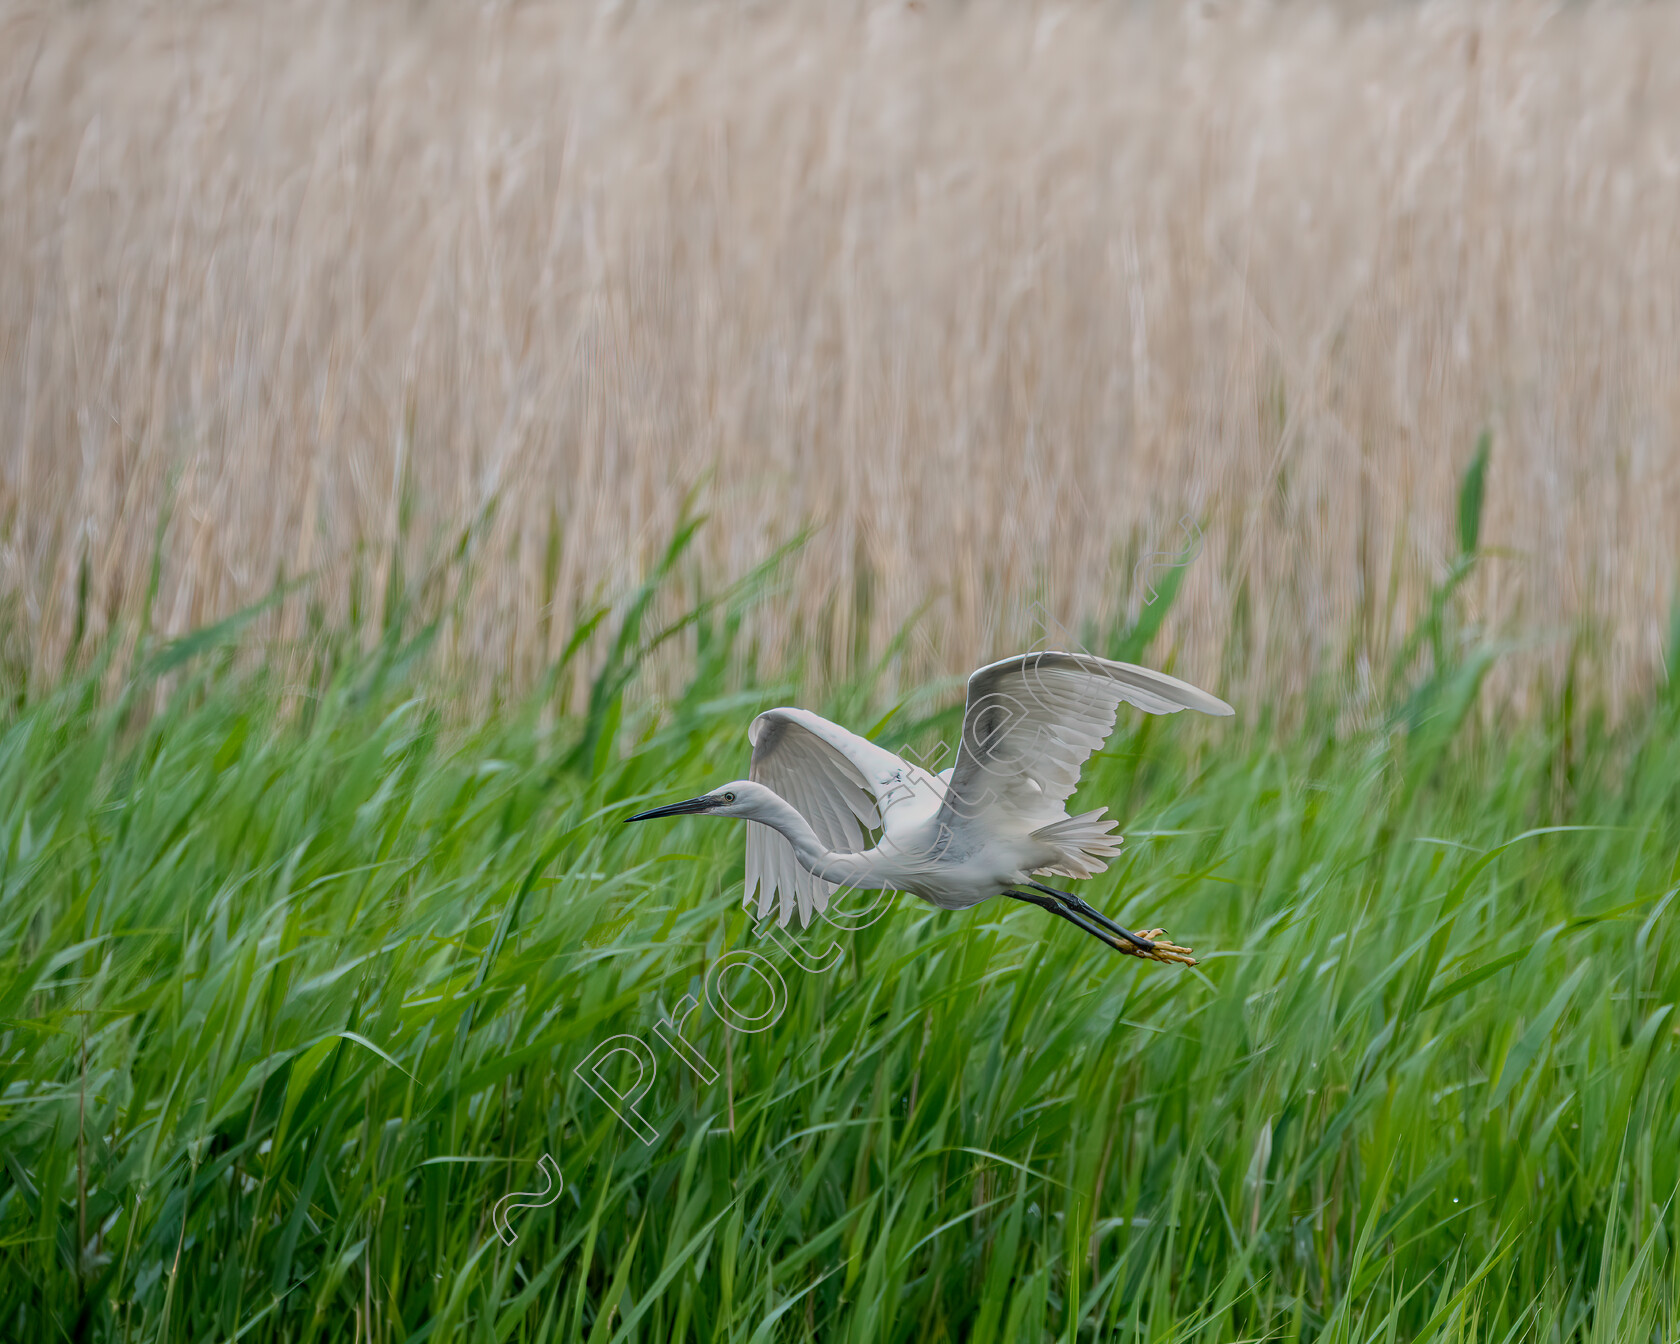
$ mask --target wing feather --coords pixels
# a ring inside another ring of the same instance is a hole
[[[959,752],[940,820],[954,831],[977,823],[985,813],[1038,827],[1066,819],[1065,803],[1075,790],[1085,763],[1115,728],[1119,704],[1128,703],[1151,714],[1170,714],[1187,708],[1218,716],[1235,712],[1225,702],[1185,682],[1150,669],[1081,654],[1048,652],[1015,656],[978,669],[969,679]]]
[[[759,715],[748,728],[753,750],[749,778],[773,790],[805,816],[820,841],[830,850],[855,852],[865,848],[864,827],[874,829],[882,823],[876,799],[905,765],[896,755],[812,713],[794,708],[777,708]],[[814,911],[823,911],[838,884],[826,882],[802,868],[789,841],[767,825],[748,825],[744,902],[750,909],[756,891],[758,918],[779,903],[779,924],[786,926],[797,904],[803,926],[808,926]]]

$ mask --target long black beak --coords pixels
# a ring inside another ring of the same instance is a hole
[[[625,819],[626,823],[658,818],[694,814],[704,812],[719,804],[719,799],[712,795],[706,795],[682,802],[648,810]]]

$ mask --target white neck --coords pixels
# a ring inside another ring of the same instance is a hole
[[[823,845],[806,819],[797,809],[778,796],[772,794],[753,801],[751,813],[743,814],[747,820],[770,826],[790,842],[802,867],[817,877],[837,885],[868,888],[874,885],[868,862],[863,853],[833,851]]]

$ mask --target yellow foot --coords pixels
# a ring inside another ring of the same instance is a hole
[[[1164,940],[1164,930],[1159,929],[1141,931],[1139,936],[1154,943],[1154,950],[1147,952],[1128,947],[1128,951],[1140,957],[1170,964],[1175,963],[1193,967],[1196,963],[1190,948],[1180,946]]]

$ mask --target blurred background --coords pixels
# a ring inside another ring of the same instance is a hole
[[[39,685],[102,635],[141,621],[176,636],[286,590],[245,632],[269,651],[327,626],[355,627],[401,589],[444,615],[438,655],[469,692],[528,686],[571,639],[581,614],[630,592],[687,516],[704,513],[670,606],[739,578],[809,527],[776,592],[744,616],[755,658],[833,676],[911,631],[891,677],[957,672],[1040,639],[1048,620],[1072,631],[1125,625],[1150,598],[1148,555],[1198,544],[1156,651],[1227,698],[1286,697],[1326,671],[1356,695],[1416,621],[1459,547],[1455,498],[1484,433],[1489,446],[1479,564],[1462,592],[1478,627],[1510,648],[1489,684],[1514,702],[1575,675],[1618,704],[1664,678],[1680,499],[1680,68],[1680,12],[1670,6],[1182,4],[432,4],[292,4],[0,6],[0,582],[7,676]],[[674,641],[649,675],[680,683],[690,652]]]
[[[1620,3],[1185,3],[305,0],[0,2],[0,1333],[6,1340],[940,1344],[1310,1342],[1673,1344],[1680,1336],[1680,452],[1680,5]],[[701,818],[628,828],[619,819],[741,775],[754,712],[797,703],[936,765],[961,728],[962,677],[988,657],[1070,643],[1178,673],[1236,706],[1235,719],[1124,713],[1077,795],[1124,821],[1125,849],[1080,891],[1111,916],[1197,949],[1195,969],[1143,965],[1011,900],[952,915],[903,896],[811,975],[746,924],[740,829]],[[787,970],[785,1014],[750,1036],[720,1018],[706,988],[725,949],[757,946]],[[578,1069],[627,1035],[660,1052],[638,1138]],[[679,1066],[654,1029],[667,1013],[717,1076]],[[519,1191],[517,1245],[504,1245],[491,1210]]]

